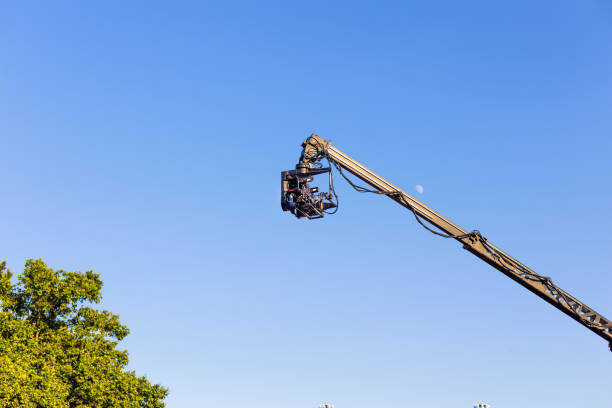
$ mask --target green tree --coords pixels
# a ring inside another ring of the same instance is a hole
[[[118,316],[104,310],[96,310],[86,306],[100,301],[102,282],[97,274],[90,271],[82,273],[50,269],[41,259],[27,261],[23,274],[19,276],[15,284],[11,281],[12,273],[6,267],[6,262],[0,262],[0,407],[80,407],[164,407],[163,400],[168,392],[166,388],[152,384],[145,378],[124,370],[128,362],[127,351],[116,350],[117,343],[129,333],[128,328],[120,323]]]

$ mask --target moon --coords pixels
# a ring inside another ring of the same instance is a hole
[[[416,191],[420,194],[422,194],[424,190],[422,185],[416,185],[415,187]]]

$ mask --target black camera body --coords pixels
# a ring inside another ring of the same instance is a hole
[[[295,170],[290,170],[281,172],[281,206],[284,211],[289,211],[298,218],[305,217],[309,219],[313,219],[322,218],[326,210],[336,207],[336,204],[332,202],[330,193],[319,192],[317,187],[310,187],[308,183],[313,180],[313,176],[330,172],[331,168],[317,168],[306,162],[302,162],[297,165]]]

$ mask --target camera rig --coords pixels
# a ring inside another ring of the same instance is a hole
[[[337,209],[338,200],[333,187],[331,168],[332,164],[356,191],[380,194],[388,197],[409,210],[413,214],[420,225],[436,235],[457,240],[467,250],[607,341],[612,351],[612,320],[606,318],[554,284],[550,278],[538,274],[495,246],[477,231],[468,232],[350,157],[320,137],[313,134],[302,143],[303,150],[295,170],[281,172],[281,205],[283,210],[290,212],[299,218],[305,217],[309,219],[320,218],[332,208]],[[328,172],[330,178],[329,193],[318,193],[318,187],[311,188],[308,183],[312,181],[314,176]],[[369,185],[372,189],[357,185],[344,175],[344,170]],[[321,159],[329,161],[330,167],[322,168]],[[432,224],[435,230],[425,224]]]
[[[320,174],[329,173],[331,178],[331,167],[316,167],[311,163],[306,161],[300,160],[295,169],[281,172],[281,206],[284,211],[289,211],[298,218],[306,217],[310,219],[322,218],[325,212],[338,206],[333,201],[332,191],[328,192],[319,192],[318,187],[311,187],[308,183],[312,181],[314,176]]]

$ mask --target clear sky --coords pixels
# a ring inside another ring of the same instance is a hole
[[[0,256],[18,273],[27,258],[43,258],[52,268],[99,271],[104,282],[102,307],[119,314],[132,333],[121,345],[130,351],[131,369],[169,387],[168,407],[313,408],[326,401],[338,408],[393,407],[467,407],[486,401],[494,408],[609,406],[612,356],[603,340],[451,242],[424,231],[404,208],[383,197],[358,194],[338,179],[339,213],[317,221],[298,220],[279,209],[279,172],[295,166],[303,139],[315,132],[468,230],[477,228],[494,243],[608,317],[612,317],[612,216],[612,5],[603,1],[332,2],[97,2],[4,2],[0,7]]]

